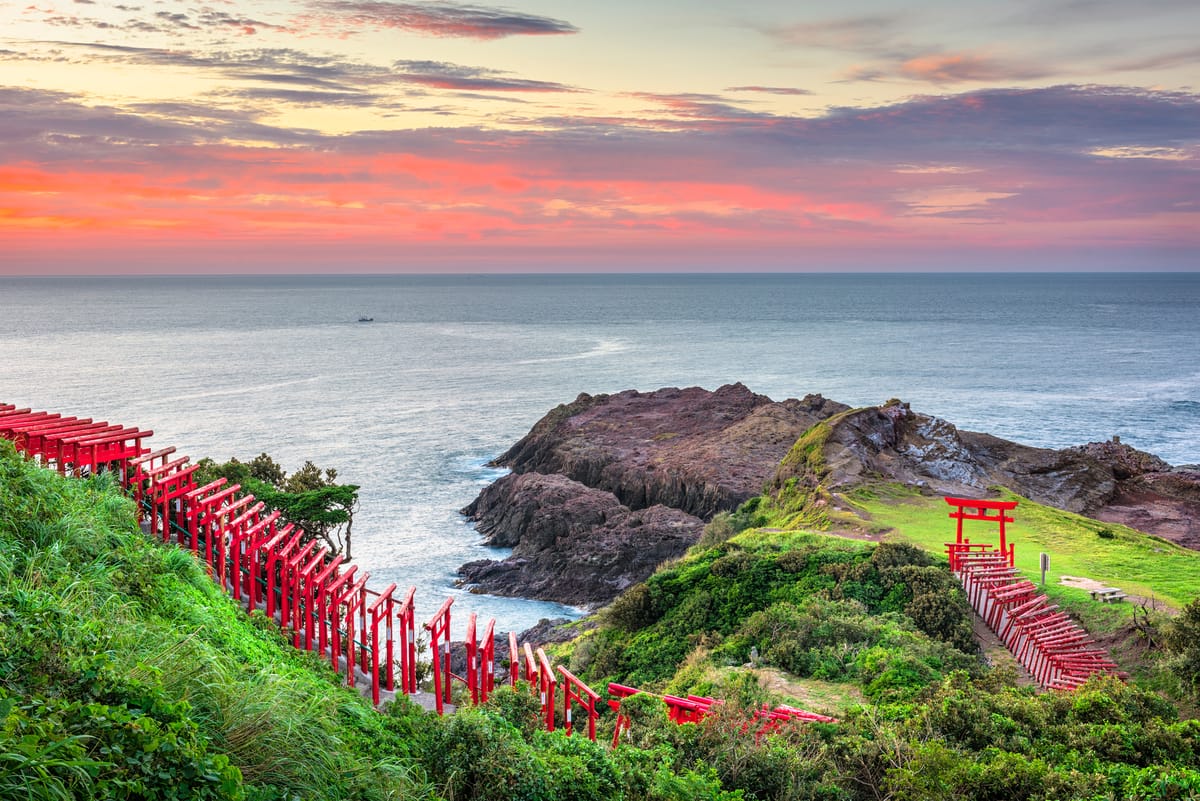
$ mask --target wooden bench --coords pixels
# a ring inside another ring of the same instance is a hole
[[[1090,594],[1094,600],[1099,600],[1106,603],[1115,602],[1119,602],[1128,596],[1119,588],[1109,587],[1091,590]]]

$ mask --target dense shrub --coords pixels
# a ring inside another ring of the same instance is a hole
[[[480,801],[532,801],[549,797],[549,779],[545,763],[537,758],[533,748],[523,739],[519,730],[496,712],[481,708],[466,708],[453,715],[441,718],[428,739],[423,759],[431,777],[446,797],[476,799]]]
[[[1165,626],[1164,635],[1164,645],[1174,657],[1171,667],[1184,683],[1190,687],[1195,697],[1200,700],[1200,597],[1187,605],[1180,615]]]

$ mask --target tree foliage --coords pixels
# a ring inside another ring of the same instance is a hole
[[[269,454],[263,453],[248,462],[242,462],[235,458],[220,464],[208,458],[201,459],[196,481],[203,485],[221,477],[240,485],[270,508],[280,511],[283,520],[294,524],[304,531],[308,537],[318,539],[333,552],[350,558],[353,517],[358,505],[358,485],[337,483],[337,471],[331,468],[322,470],[309,460],[290,476]]]
[[[1200,700],[1200,598],[1197,598],[1185,607],[1181,614],[1166,625],[1164,633],[1164,645],[1174,658],[1171,666],[1182,681],[1190,687],[1193,694]]]

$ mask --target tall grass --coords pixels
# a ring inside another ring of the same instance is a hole
[[[420,731],[421,724],[378,714],[314,656],[294,651],[269,620],[249,618],[216,588],[190,553],[151,541],[138,530],[133,505],[106,476],[72,481],[30,464],[0,440],[0,712],[0,796],[41,798],[121,796],[117,789],[152,781],[130,767],[143,758],[126,752],[119,758],[98,752],[105,737],[125,737],[125,728],[110,723],[132,713],[149,731],[162,724],[161,742],[188,742],[188,757],[218,773],[224,757],[237,770],[220,780],[195,779],[216,797],[347,799],[427,798],[433,791],[408,755],[414,747],[402,737]],[[154,768],[167,774],[157,794],[170,798],[173,770],[187,771],[180,758]],[[46,703],[85,720],[82,724],[57,723],[50,713],[36,713]],[[6,794],[5,786],[27,786],[26,796]],[[25,730],[41,725],[39,739]],[[88,725],[86,714],[102,715]]]

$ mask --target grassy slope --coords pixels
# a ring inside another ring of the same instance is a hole
[[[29,783],[30,797],[55,797],[59,789],[79,798],[133,795],[230,798],[419,798],[433,795],[408,754],[408,722],[403,715],[380,716],[311,655],[293,650],[261,614],[251,619],[220,592],[189,553],[152,544],[136,527],[132,504],[105,479],[66,480],[17,458],[8,443],[0,442],[0,608],[9,612],[0,617],[0,697],[9,715],[0,717],[0,749],[13,765],[22,734],[68,743],[47,754],[49,773],[7,773],[0,764],[0,778]],[[69,750],[80,764],[74,771],[53,761]],[[146,748],[158,761],[134,757]]]
[[[600,688],[612,680],[654,691],[734,697],[740,694],[751,674],[757,673],[757,689],[794,704],[837,715],[865,699],[908,697],[949,670],[978,668],[974,656],[928,636],[908,614],[921,593],[931,592],[946,601],[944,616],[923,616],[923,622],[960,642],[970,643],[969,607],[944,594],[961,595],[944,568],[910,565],[902,551],[876,555],[876,546],[822,534],[751,529],[713,547],[700,545],[621,597],[599,616],[599,627],[557,651],[575,671]],[[765,671],[744,670],[753,646],[759,652]]]
[[[1047,588],[1057,584],[1062,575],[1084,577],[1122,588],[1128,593],[1160,599],[1174,607],[1181,607],[1200,594],[1200,553],[1119,525],[1105,523],[1041,505],[1007,492],[1005,498],[1021,502],[1013,514],[1016,522],[1007,528],[1009,542],[1015,543],[1016,565],[1035,581],[1040,580],[1039,555],[1042,551],[1050,555],[1050,569],[1047,574]],[[949,508],[940,497],[925,497],[892,486],[850,493],[847,499],[868,515],[875,531],[886,530],[884,539],[911,542],[931,552],[944,554],[944,543],[954,540],[954,522],[948,519]],[[975,542],[996,542],[997,530],[993,525],[965,523],[964,534]],[[1101,537],[1099,532],[1107,532],[1111,537]]]

